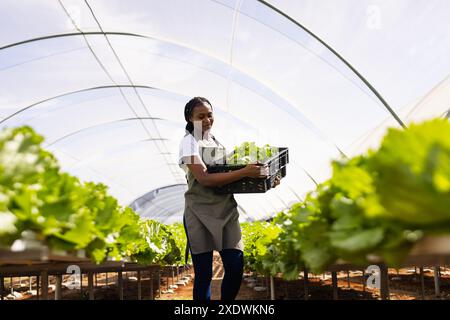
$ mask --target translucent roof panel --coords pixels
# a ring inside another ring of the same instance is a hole
[[[133,201],[129,206],[143,217],[158,219],[165,223],[178,222],[182,219],[182,215],[184,208],[184,192],[188,189],[185,184],[168,186],[153,190],[150,191]]]
[[[450,111],[450,75],[440,82],[428,93],[423,97],[412,102],[399,110],[399,114],[405,121],[407,125],[427,120],[438,117],[447,118]],[[388,118],[376,127],[369,130],[359,139],[355,141],[351,148],[351,154],[358,154],[363,152],[369,148],[374,148],[378,147],[388,127],[395,126],[392,118]]]
[[[213,134],[229,149],[245,141],[289,147],[290,162],[281,185],[265,194],[236,194],[243,220],[264,219],[302,199],[307,192],[330,175],[329,161],[343,155],[352,156],[378,143],[385,128],[444,114],[449,110],[448,80],[450,48],[449,11],[443,0],[394,2],[386,0],[378,1],[386,18],[401,14],[410,19],[421,12],[422,25],[428,25],[430,34],[438,30],[441,41],[429,40],[430,56],[426,54],[425,31],[416,29],[418,54],[414,53],[406,27],[402,24],[397,28],[387,19],[386,28],[377,29],[378,38],[364,28],[365,8],[370,5],[369,0],[346,0],[338,9],[332,0],[316,1],[201,0],[193,1],[174,0],[160,1],[78,0],[44,1],[6,0],[0,2],[1,17],[0,26],[0,128],[29,124],[45,137],[45,147],[55,153],[64,169],[81,178],[106,183],[122,205],[139,204],[136,208],[143,216],[151,216],[152,210],[161,221],[179,221],[183,210],[183,192],[186,182],[184,173],[177,164],[179,143],[185,133],[184,105],[192,96],[206,96],[212,103],[215,115]],[[413,57],[409,66],[402,50],[380,53],[392,72],[382,71],[374,49],[363,51],[366,45],[363,40],[370,37],[381,47],[384,41],[405,47]],[[361,15],[347,11],[351,2],[361,9]],[[326,30],[334,24],[342,25],[342,30]],[[338,17],[323,19],[331,14],[334,5]],[[421,77],[414,82],[413,71]],[[382,98],[387,91],[389,99]]]

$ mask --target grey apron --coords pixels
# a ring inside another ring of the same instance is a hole
[[[188,169],[187,175],[188,189],[185,194],[185,199],[184,224],[191,254],[196,254],[215,250],[219,251],[230,248],[243,250],[243,243],[241,237],[241,231],[239,221],[239,214],[237,210],[237,204],[232,193],[223,195],[215,194],[212,188],[202,186]],[[200,155],[203,155],[203,148],[199,147]],[[186,250],[186,262],[187,258],[188,250]],[[217,145],[218,142],[213,138]]]

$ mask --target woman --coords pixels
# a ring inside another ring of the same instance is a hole
[[[212,104],[204,97],[195,97],[186,104],[184,114],[186,122],[186,134],[180,145],[180,166],[186,171],[188,183],[188,189],[185,194],[184,224],[194,267],[195,276],[193,294],[194,300],[210,300],[211,290],[213,251],[219,251],[224,269],[224,276],[221,288],[221,300],[234,300],[238,293],[241,284],[243,273],[243,246],[236,202],[232,194],[220,195],[214,193],[212,187],[223,185],[248,177],[258,178],[267,176],[267,167],[263,171],[261,166],[256,164],[250,164],[240,170],[224,173],[208,174],[205,163],[209,165],[216,155],[220,159],[220,151],[224,151],[223,147],[210,132],[214,121]],[[210,153],[211,148],[217,152]],[[279,185],[279,179],[274,183]]]

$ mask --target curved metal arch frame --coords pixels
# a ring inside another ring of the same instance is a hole
[[[58,143],[63,140],[68,138],[72,136],[88,130],[97,128],[103,126],[112,124],[116,123],[139,120],[157,120],[168,121],[168,120],[160,118],[154,117],[132,117],[134,118],[129,118],[113,120],[113,121],[104,122],[87,127],[82,128],[65,135],[43,146],[47,148],[52,146]],[[153,140],[162,140],[160,139],[150,139]]]
[[[141,88],[153,90],[162,90],[155,87],[150,86],[138,85],[104,85],[106,86],[101,86],[86,88],[69,92],[64,93],[42,100],[38,101],[19,110],[6,117],[0,121],[0,125],[1,124],[18,115],[28,110],[29,109],[46,102],[71,95],[89,91],[105,89],[122,88]]]
[[[114,35],[127,36],[143,38],[156,39],[152,37],[133,33],[121,32],[108,32],[92,31],[90,32],[78,32],[64,33],[45,36],[33,38],[13,43],[0,47],[0,51],[3,50],[22,45],[29,43],[57,38],[61,38],[74,36],[93,35]]]
[[[316,35],[296,20],[288,15],[286,13],[272,5],[266,1],[262,0],[256,0],[259,2],[274,11],[281,15],[309,34],[311,36],[318,41],[330,51],[337,57],[365,84],[376,96],[382,103],[387,110],[401,126],[405,129],[407,129],[407,127],[396,113],[386,101],[382,96],[365,77],[341,55],[334,49],[323,40]]]
[[[114,151],[124,147],[128,147],[146,142],[163,141],[169,141],[169,139],[159,138],[147,138],[145,139],[141,139],[132,141],[128,143],[126,143],[118,147],[116,146],[108,148],[106,148],[99,152],[93,154],[89,157],[76,162],[70,166],[68,167],[71,168],[80,168],[82,167],[84,163],[88,163],[92,161],[92,160],[100,157],[100,155],[104,154],[106,155],[114,152]],[[164,152],[166,153],[158,153],[156,154],[162,155],[173,154],[169,152]],[[171,165],[175,165],[174,163],[170,163]]]

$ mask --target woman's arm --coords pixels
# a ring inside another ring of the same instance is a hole
[[[239,180],[245,177],[262,178],[266,177],[266,175],[261,175],[261,166],[254,164],[250,164],[245,167],[241,169],[229,172],[223,173],[208,173],[205,165],[201,159],[195,156],[191,156],[189,163],[187,166],[194,176],[197,181],[202,185],[207,187],[211,187],[220,186]]]

